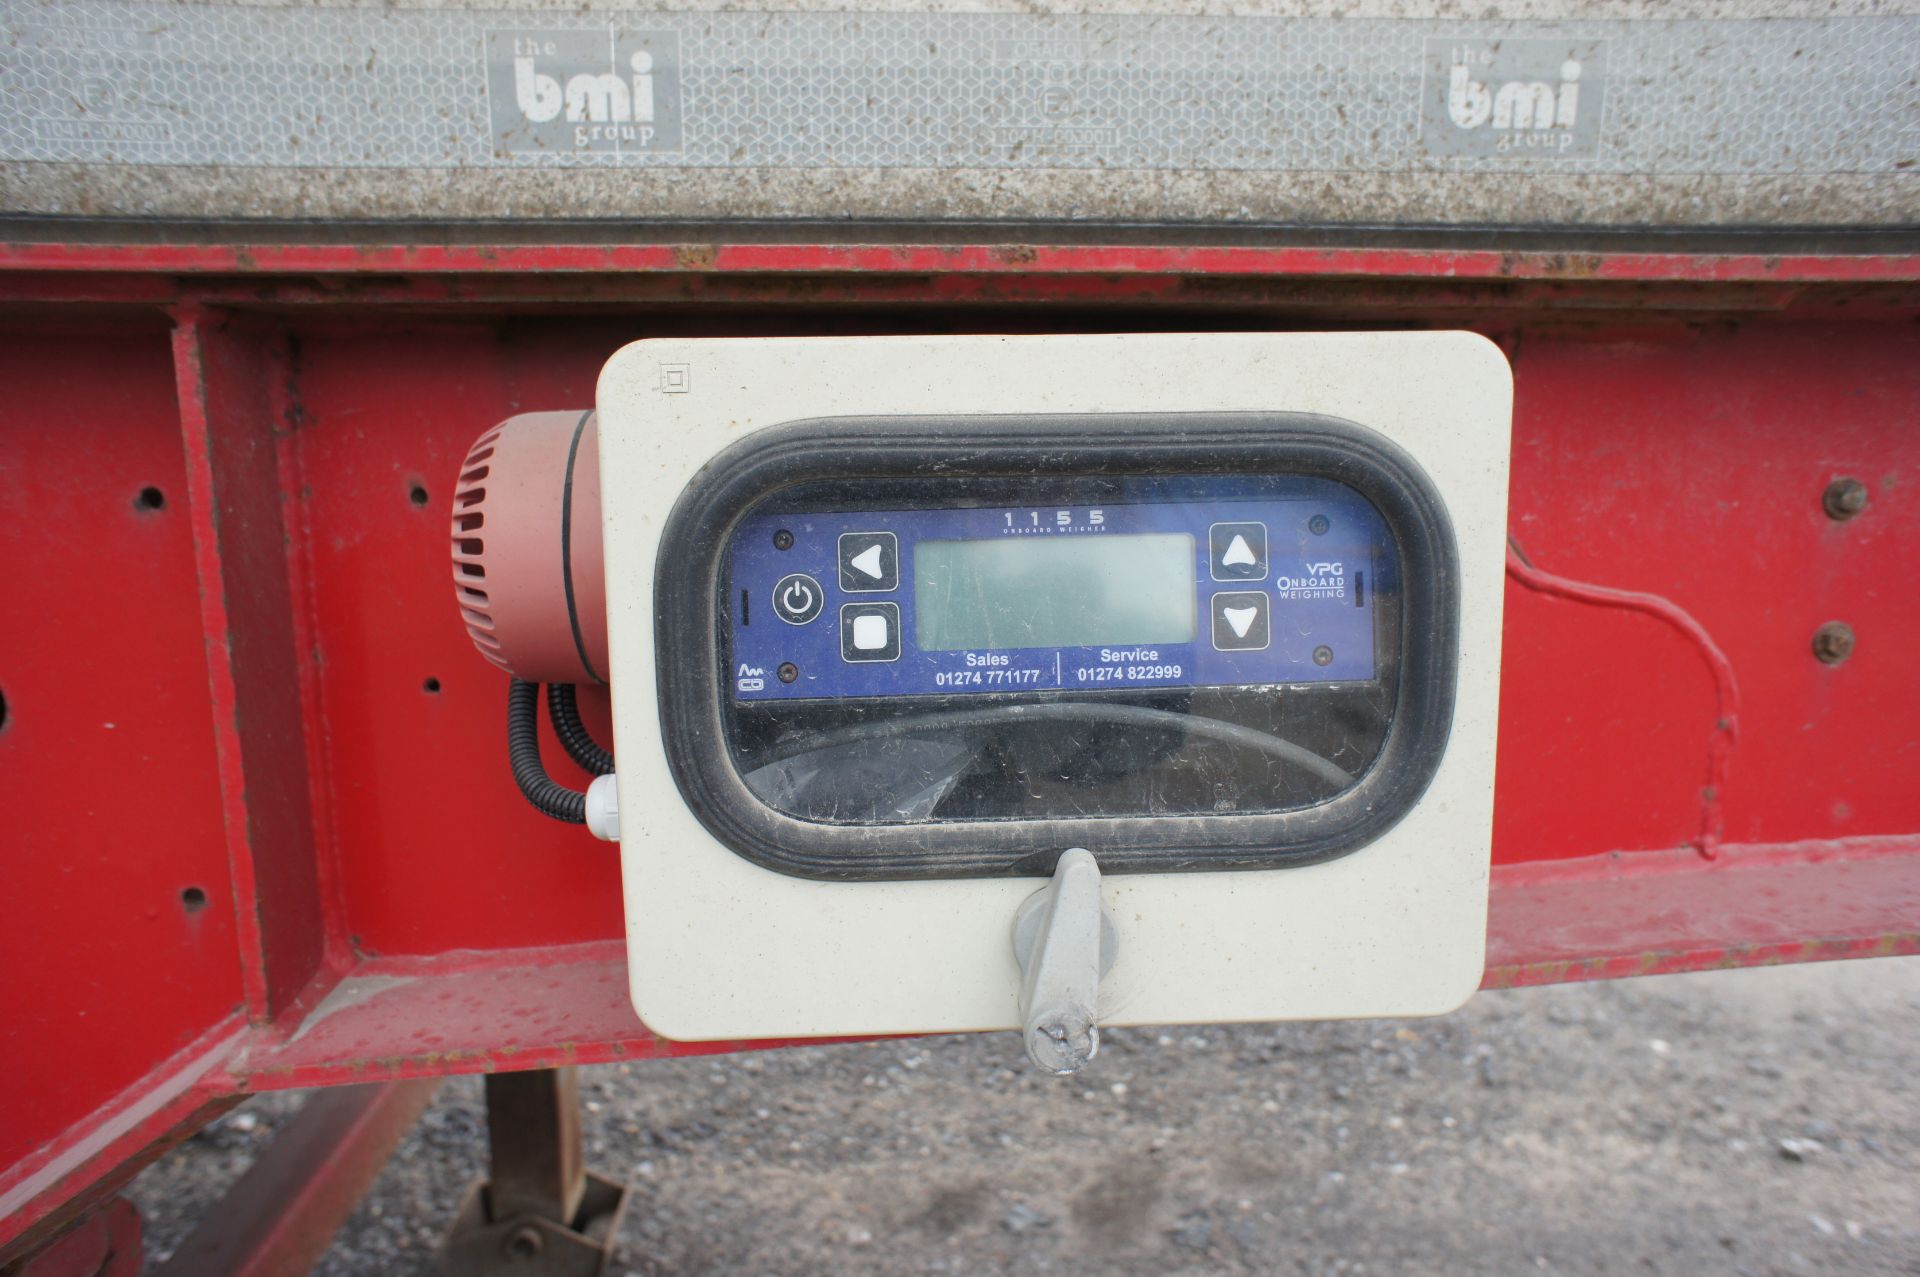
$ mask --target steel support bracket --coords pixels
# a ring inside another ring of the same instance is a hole
[[[486,1080],[491,1179],[475,1182],[466,1193],[441,1252],[443,1277],[599,1277],[610,1258],[630,1195],[626,1185],[585,1171],[582,1160],[577,1081],[573,1068],[490,1075]]]

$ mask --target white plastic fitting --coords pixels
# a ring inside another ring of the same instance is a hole
[[[585,820],[588,829],[595,837],[605,841],[616,842],[620,841],[620,824],[618,794],[615,775],[596,776],[588,786],[585,796]]]

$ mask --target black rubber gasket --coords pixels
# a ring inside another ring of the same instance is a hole
[[[1408,454],[1378,432],[1345,420],[1297,413],[843,417],[796,421],[759,430],[715,456],[690,483],[666,520],[655,568],[657,680],[663,746],[681,795],[704,826],[729,849],[769,869],[809,879],[871,880],[1044,875],[1067,847],[1087,846],[1109,873],[1268,869],[1313,864],[1336,858],[1379,838],[1408,813],[1433,780],[1450,735],[1456,691],[1459,635],[1459,566],[1452,524],[1431,481]],[[1400,675],[1389,733],[1371,767],[1350,789],[1315,806],[1273,813],[847,825],[802,820],[768,807],[750,792],[729,756],[723,715],[728,685],[722,670],[723,557],[738,518],[769,494],[803,483],[861,480],[1029,479],[1168,474],[1219,475],[1296,474],[1335,479],[1373,503],[1394,538],[1400,562]]]

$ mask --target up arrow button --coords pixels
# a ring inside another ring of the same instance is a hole
[[[1218,522],[1211,525],[1209,537],[1210,557],[1210,573],[1213,580],[1240,582],[1266,580],[1268,573],[1268,538],[1266,526],[1261,522]]]

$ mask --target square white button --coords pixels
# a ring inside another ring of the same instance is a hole
[[[852,645],[859,651],[876,651],[886,649],[890,643],[889,618],[880,614],[866,614],[854,617],[852,623]]]

